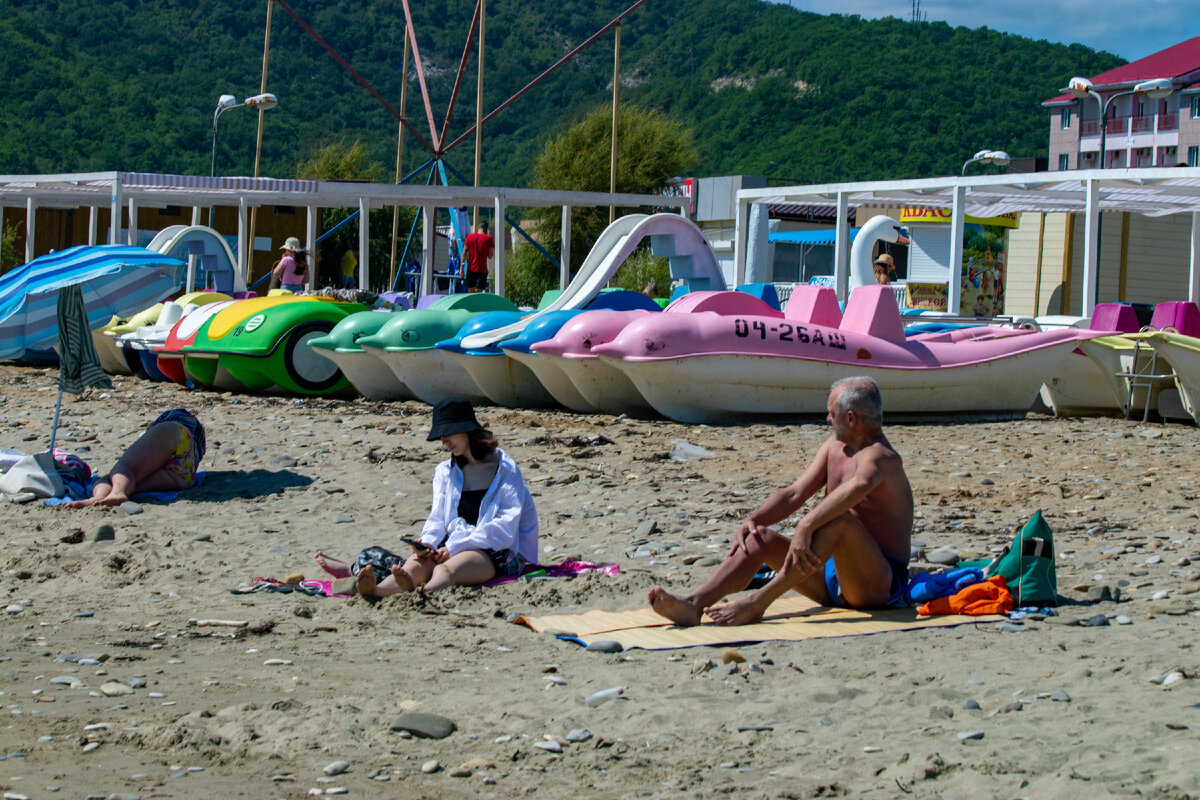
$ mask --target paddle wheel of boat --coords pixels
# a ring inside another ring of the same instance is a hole
[[[309,346],[309,341],[328,335],[333,328],[333,324],[323,321],[310,321],[297,326],[286,338],[283,363],[289,377],[299,386],[309,391],[318,392],[330,389],[342,379],[342,374],[337,365],[322,356]]]

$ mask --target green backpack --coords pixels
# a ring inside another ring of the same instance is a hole
[[[1057,585],[1052,534],[1039,509],[1017,534],[1012,544],[992,561],[982,560],[958,563],[960,567],[983,567],[985,578],[1000,575],[1004,577],[1013,596],[1016,607],[1033,606],[1057,606]]]

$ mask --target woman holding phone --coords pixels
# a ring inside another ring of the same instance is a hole
[[[352,589],[363,595],[381,597],[420,588],[429,593],[455,585],[480,585],[497,576],[517,575],[538,557],[538,522],[533,500],[514,460],[498,447],[493,435],[479,424],[469,400],[449,397],[435,405],[428,441],[439,440],[451,456],[434,469],[432,509],[417,541],[401,538],[413,547],[413,554],[406,558],[379,547],[368,548],[351,564],[317,553],[316,562],[336,578],[354,578]],[[336,584],[335,593],[351,588],[349,580]]]

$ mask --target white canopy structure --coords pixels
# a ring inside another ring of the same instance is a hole
[[[847,295],[850,243],[846,211],[850,206],[891,208],[916,207],[951,209],[951,264],[962,264],[963,224],[966,216],[992,217],[1015,212],[1067,212],[1085,215],[1083,316],[1090,316],[1095,304],[1100,211],[1132,212],[1150,216],[1191,213],[1191,244],[1188,300],[1200,300],[1200,167],[1161,168],[1105,169],[967,177],[955,177],[746,189],[738,191],[735,251],[736,279],[740,284],[745,276],[749,206],[755,203],[785,203],[823,205],[836,203],[838,224],[835,241],[835,280],[840,298]],[[950,309],[958,311],[958,280],[949,281]]]
[[[238,236],[236,255],[239,271],[246,276],[250,209],[274,204],[307,208],[306,242],[316,241],[319,208],[357,208],[364,217],[368,210],[396,206],[419,206],[424,216],[423,237],[422,293],[432,292],[435,209],[442,208],[493,206],[498,223],[504,219],[507,206],[564,208],[560,282],[564,288],[569,277],[570,209],[576,206],[596,207],[603,206],[669,208],[685,209],[689,199],[677,196],[540,190],[515,188],[420,185],[234,177],[214,177],[128,172],[102,172],[48,175],[0,175],[0,215],[6,205],[26,208],[26,262],[33,259],[35,208],[90,208],[88,244],[99,243],[98,209],[105,206],[112,210],[107,243],[119,243],[122,207],[128,207],[129,231],[136,231],[137,207],[191,206],[193,224],[198,224],[201,208],[216,206],[238,207]],[[358,264],[360,288],[367,289],[368,261],[368,226],[360,225]],[[495,292],[504,293],[504,248],[497,247],[494,258]]]

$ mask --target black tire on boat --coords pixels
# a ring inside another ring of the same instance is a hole
[[[311,339],[327,335],[333,327],[332,323],[321,321],[311,321],[300,324],[288,334],[284,352],[284,366],[289,377],[296,385],[307,391],[318,392],[330,389],[342,379],[342,372],[333,362],[315,353],[306,343]]]

